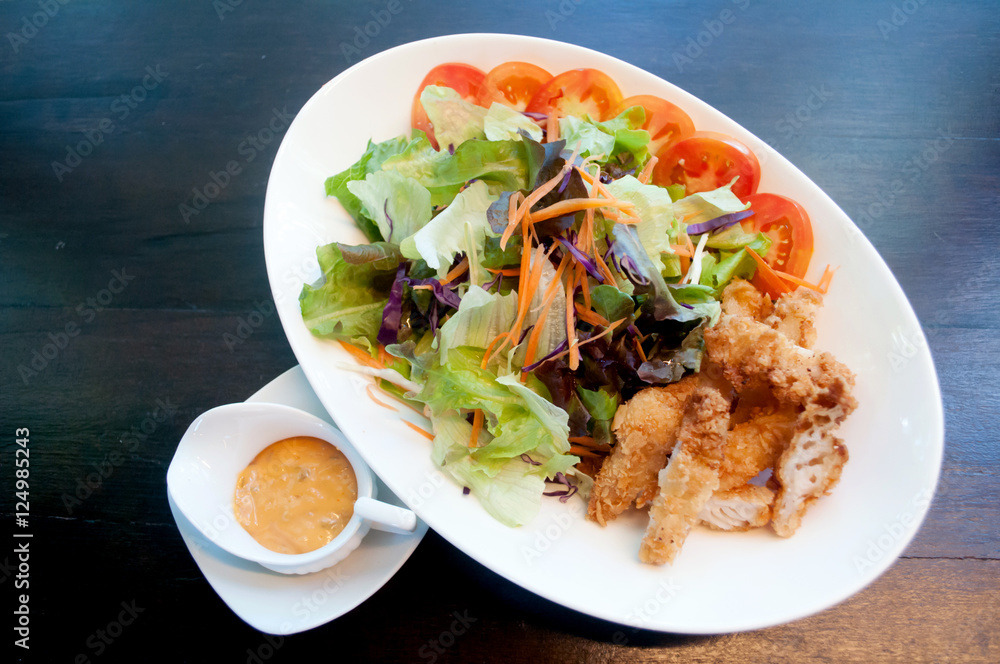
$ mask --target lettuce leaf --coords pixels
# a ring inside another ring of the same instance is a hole
[[[461,346],[473,346],[485,349],[496,336],[510,329],[517,314],[517,292],[511,292],[506,295],[490,294],[477,285],[472,285],[461,301],[458,311],[441,327],[439,345],[440,363],[447,364],[449,349]]]
[[[494,102],[487,111],[484,120],[484,132],[487,139],[492,141],[505,140],[522,140],[523,135],[535,141],[541,141],[543,134],[541,127],[525,115],[501,103]]]
[[[363,337],[374,344],[382,319],[382,311],[388,301],[388,296],[401,256],[396,245],[381,242],[354,247],[334,243],[317,247],[317,257],[325,281],[320,285],[304,285],[300,295],[300,308],[305,324],[314,335],[348,340]]]
[[[432,213],[430,192],[414,179],[389,171],[379,171],[367,175],[364,180],[355,180],[347,183],[347,188],[361,202],[365,215],[374,221],[382,237],[389,242],[398,242],[413,234],[430,221]]]
[[[435,137],[442,148],[456,147],[467,140],[487,138],[484,129],[484,121],[487,113],[486,109],[466,101],[453,89],[442,86],[429,85],[421,92],[420,101],[434,129]]]
[[[366,150],[359,160],[349,168],[327,179],[325,183],[326,194],[337,198],[354,220],[370,242],[375,242],[385,239],[380,233],[374,221],[364,213],[361,202],[347,187],[348,183],[357,180],[362,180],[369,174],[380,170],[385,160],[404,151],[409,144],[405,137],[400,136],[377,144],[369,140]]]
[[[436,270],[439,278],[445,275],[458,254],[482,253],[486,236],[496,235],[490,228],[486,213],[495,197],[491,196],[485,183],[478,180],[456,196],[450,205],[416,232],[402,241],[400,246],[403,256],[412,259],[423,258],[429,267]]]
[[[588,117],[563,116],[559,119],[560,137],[565,140],[568,149],[573,150],[579,147],[581,157],[603,155],[601,162],[605,162],[618,155],[625,153],[629,155],[636,166],[642,164],[648,156],[647,145],[651,138],[647,131],[640,129],[645,122],[645,110],[640,106],[634,106],[627,109],[617,117],[603,122],[596,122]]]
[[[675,205],[666,189],[655,185],[644,184],[630,174],[610,183],[607,188],[617,198],[634,204],[636,213],[641,220],[635,227],[639,240],[653,263],[662,272],[665,266],[662,260],[662,254],[674,254],[671,246],[680,230],[680,225],[675,216]]]

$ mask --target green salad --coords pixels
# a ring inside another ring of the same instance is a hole
[[[739,221],[752,213],[728,186],[684,197],[684,187],[648,185],[651,168],[644,109],[637,105],[606,121],[570,116],[558,118],[558,140],[549,142],[538,118],[496,103],[487,109],[468,102],[452,89],[431,85],[419,97],[442,148],[437,151],[422,131],[369,145],[355,164],[326,181],[326,193],[338,199],[371,243],[353,246],[335,243],[317,248],[323,280],[303,287],[300,297],[302,319],[314,335],[344,342],[381,389],[424,412],[430,421],[433,461],[505,525],[518,526],[532,520],[546,494],[565,499],[588,490],[594,470],[615,444],[611,424],[618,406],[642,388],[674,382],[701,367],[704,329],[719,319],[721,290],[735,277],[751,278],[757,265],[750,251],[766,256],[771,242],[766,234],[745,232]]]

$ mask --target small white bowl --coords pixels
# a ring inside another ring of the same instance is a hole
[[[358,547],[370,528],[400,533],[412,532],[418,523],[415,514],[408,510],[375,500],[375,484],[372,472],[360,455],[341,433],[328,423],[306,412],[284,405],[265,403],[239,403],[221,406],[205,412],[192,423],[180,442],[167,473],[168,492],[179,510],[210,541],[232,554],[284,574],[306,574],[318,571],[338,563]],[[284,554],[268,549],[255,540],[235,519],[234,497],[238,475],[263,449],[275,442],[295,436],[310,436],[324,440],[340,449],[351,464],[357,478],[358,494],[353,515],[341,533],[326,545],[310,552],[299,554]]]

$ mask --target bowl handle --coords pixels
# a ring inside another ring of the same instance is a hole
[[[354,513],[371,522],[372,528],[383,531],[401,534],[405,534],[415,531],[417,524],[417,518],[413,511],[366,497],[359,497],[355,503]]]

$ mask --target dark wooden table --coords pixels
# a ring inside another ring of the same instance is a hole
[[[400,12],[365,40],[357,36],[387,8],[387,1],[349,2],[6,0],[0,3],[0,312],[2,521],[13,530],[16,430],[30,430],[30,571],[20,580],[11,537],[0,552],[6,649],[25,661],[363,661],[855,661],[1000,662],[1000,486],[998,428],[1000,381],[1000,167],[1000,10],[992,0],[959,3],[919,0],[761,3],[754,0],[634,4],[561,0],[477,5],[400,0]],[[879,580],[839,606],[792,624],[738,635],[695,637],[638,632],[619,645],[618,628],[543,601],[487,571],[431,532],[399,573],[369,601],[333,623],[284,640],[263,635],[240,621],[211,590],[188,554],[167,508],[164,476],[178,440],[193,418],[214,405],[242,400],[295,363],[276,315],[267,316],[241,344],[225,342],[269,296],[261,234],[265,186],[280,137],[248,148],[246,142],[278,112],[293,116],[314,91],[352,62],[399,44],[440,34],[499,30],[553,38],[605,51],[668,79],[720,109],[780,150],[833,197],[862,228],[895,273],[923,323],[941,380],[948,423],[944,469],[930,515],[903,557]],[[209,207],[186,223],[178,208],[226,162],[254,154]],[[17,595],[30,594],[30,652],[13,646]],[[454,611],[475,620],[442,654],[432,646],[453,622]]]

